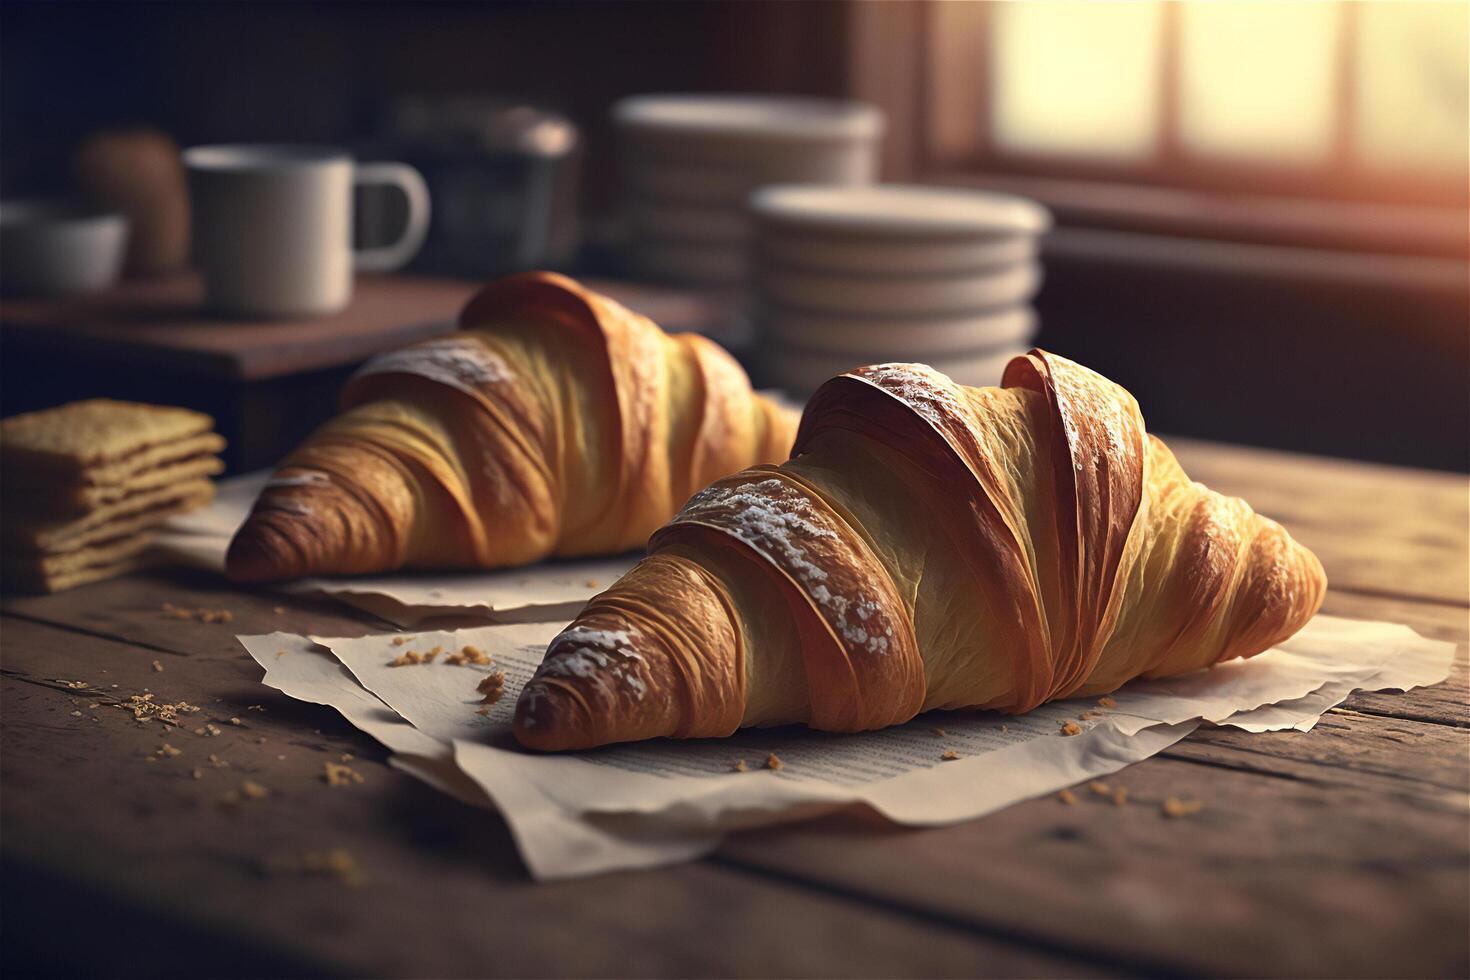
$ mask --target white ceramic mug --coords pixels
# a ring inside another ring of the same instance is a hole
[[[194,260],[204,275],[207,305],[215,312],[231,316],[268,317],[331,313],[343,308],[350,300],[354,271],[390,271],[406,263],[419,251],[429,227],[429,192],[419,172],[403,163],[355,163],[348,153],[336,149],[286,145],[214,145],[190,148],[183,155],[190,176]],[[408,202],[406,226],[398,242],[375,248],[353,251],[353,188],[355,184],[389,184],[402,190]]]

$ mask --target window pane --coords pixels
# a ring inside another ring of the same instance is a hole
[[[1369,164],[1398,169],[1463,169],[1466,163],[1470,107],[1467,103],[1467,43],[1467,5],[1463,3],[1369,2],[1358,5],[1358,51],[1360,82],[1357,97],[1357,136],[1360,154]]]
[[[1302,163],[1320,161],[1330,152],[1337,112],[1337,51],[1342,10],[1337,2],[1219,2],[1192,0],[1181,5],[1180,73],[1181,91],[1179,129],[1185,148],[1204,156]]]
[[[1162,9],[1157,1],[1116,2],[1097,0],[1090,2],[1037,2],[994,4],[994,137],[1004,148],[1021,152],[1121,159],[1147,156],[1155,147],[1158,134],[1158,87]]]

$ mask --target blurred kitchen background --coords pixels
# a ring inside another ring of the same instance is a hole
[[[882,112],[879,180],[1003,190],[1043,203],[1055,223],[1041,241],[1038,344],[1083,362],[1131,389],[1155,432],[1462,471],[1470,469],[1470,283],[1467,279],[1467,4],[1456,2],[809,2],[567,3],[5,3],[0,9],[0,194],[7,198],[68,191],[76,146],[92,132],[123,126],[158,127],[183,146],[213,142],[301,142],[346,145],[364,159],[406,159],[424,171],[434,192],[434,230],[413,271],[480,279],[527,264],[644,283],[699,320],[739,291],[740,283],[676,276],[628,262],[622,175],[630,164],[610,112],[621,98],[642,93],[762,93],[858,100]],[[66,351],[39,352],[0,334],[5,414],[43,402],[69,372]],[[87,373],[94,394],[149,367],[132,362]],[[362,201],[361,237],[394,220],[391,202]],[[482,221],[456,228],[456,200],[476,201]],[[761,344],[736,332],[737,353],[750,358]]]

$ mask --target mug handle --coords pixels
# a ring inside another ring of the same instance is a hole
[[[412,259],[422,246],[428,231],[430,216],[430,199],[427,185],[418,170],[404,163],[390,162],[358,163],[354,170],[354,185],[391,185],[402,191],[407,201],[408,211],[404,230],[398,241],[387,245],[354,251],[354,268],[360,271],[383,272],[395,270]]]

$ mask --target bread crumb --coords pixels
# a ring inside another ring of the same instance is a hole
[[[493,664],[493,658],[475,646],[466,645],[459,652],[450,654],[445,657],[445,664],[462,665],[470,664],[484,666],[489,666]]]
[[[193,610],[175,606],[165,601],[161,607],[165,618],[183,620],[196,620],[206,623],[228,623],[233,621],[233,613],[227,609],[212,610],[203,608]]]
[[[267,788],[260,784],[251,780],[246,780],[241,784],[240,791],[244,798],[254,800],[264,799],[268,796],[270,792]]]
[[[1069,789],[1061,789],[1057,795],[1057,799],[1064,805],[1074,805],[1076,802],[1076,795]]]
[[[285,761],[287,757],[283,754],[278,754],[276,757],[277,761]]]
[[[1117,704],[1116,700],[1110,696],[1104,696],[1097,701],[1098,706],[1107,709],[1115,708]]]
[[[158,659],[154,659],[151,665],[154,672],[164,672],[164,667]]]
[[[339,761],[343,763],[349,763],[354,760],[355,757],[349,753],[342,753],[339,757]]]
[[[362,876],[357,864],[348,851],[339,848],[318,852],[306,852],[295,858],[274,859],[266,863],[265,871],[271,875],[292,874],[334,878],[354,887],[362,882]]]
[[[1203,808],[1203,802],[1192,799],[1187,800],[1172,796],[1168,796],[1161,805],[1161,811],[1165,817],[1173,819],[1180,819],[1200,812]]]
[[[275,656],[279,659],[287,655],[288,651],[283,649],[277,651]]]
[[[201,780],[203,777],[203,770],[197,767],[193,769],[191,774],[193,779],[197,780]]]
[[[413,639],[413,637],[403,636],[396,636],[391,641],[391,645],[396,647],[401,646]]]
[[[1102,712],[1094,709],[1090,709],[1082,712],[1078,717],[1082,720],[1090,720],[1102,717]]]
[[[83,716],[83,713],[78,709],[70,712],[71,716],[79,718]]]
[[[601,585],[597,579],[590,578],[585,580],[584,585],[588,588],[597,588]]]
[[[931,727],[932,734],[937,737],[943,737],[946,735],[946,731],[943,727]]]
[[[330,786],[345,786],[364,783],[364,777],[347,765],[328,761],[324,763],[324,781]]]
[[[1089,784],[1089,789],[1095,794],[1101,796],[1110,796],[1112,793],[1112,789],[1107,783],[1100,781],[1094,781]]]
[[[1074,736],[1082,733],[1082,729],[1075,721],[1067,721],[1060,727],[1060,734],[1063,736]]]
[[[1114,793],[1112,799],[1113,804],[1118,807],[1122,807],[1126,804],[1128,797],[1128,791],[1126,787],[1119,786]]]
[[[960,758],[959,754],[954,749],[946,749],[941,755],[941,760],[946,761],[954,761]]]
[[[277,615],[285,614],[286,610],[285,607],[281,606],[272,606],[272,612]]]
[[[88,687],[88,683],[82,680],[58,680],[58,682],[64,684],[65,687],[75,690]]]
[[[735,772],[747,772],[749,769],[747,762],[743,759],[739,759],[731,766],[731,770]]]
[[[233,725],[238,726],[242,725],[242,720],[238,717],[233,716],[229,718],[229,723]]]
[[[764,764],[764,768],[774,771],[779,771],[784,768],[784,764],[780,758],[774,753],[769,753]]]
[[[181,750],[172,746],[165,742],[160,747],[155,754],[161,757],[176,757],[182,754]]]
[[[230,763],[217,755],[211,752],[207,760],[213,768],[228,768]]]
[[[505,675],[503,670],[497,670],[486,675],[477,684],[476,691],[483,696],[482,703],[487,706],[496,704],[502,697],[505,689]]]
[[[168,703],[157,701],[153,693],[132,694],[126,702],[117,702],[114,706],[131,713],[135,721],[141,724],[146,723],[156,718],[165,726],[176,726],[181,723],[178,715],[199,712],[200,708],[182,700],[175,703]]]
[[[264,712],[265,710],[263,706],[259,704],[254,704],[247,706],[247,711],[255,711]]]

